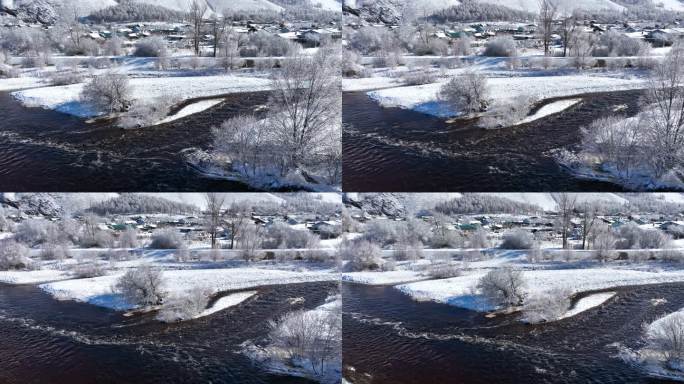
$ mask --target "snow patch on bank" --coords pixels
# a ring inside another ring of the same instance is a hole
[[[173,115],[169,116],[162,120],[157,123],[156,125],[168,123],[177,120],[209,109],[223,102],[225,100],[221,98],[222,99],[217,99],[203,100],[192,103],[184,107],[177,112]]]
[[[222,297],[216,301],[212,307],[205,310],[196,317],[197,318],[207,316],[237,305],[243,302],[257,294],[257,291],[247,291],[245,292],[241,292],[230,294],[226,296]]]
[[[616,295],[616,292],[606,292],[602,293],[598,293],[587,296],[582,298],[576,302],[575,306],[559,318],[560,319],[568,318],[595,307],[599,306],[607,301]]]
[[[516,125],[526,124],[542,118],[548,116],[561,112],[581,102],[583,100],[579,98],[575,98],[573,99],[561,100],[550,103],[540,108],[534,115],[528,116]]]

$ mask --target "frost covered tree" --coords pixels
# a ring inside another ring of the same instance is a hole
[[[132,90],[130,86],[128,77],[124,74],[112,72],[107,73],[93,77],[93,79],[83,87],[80,97],[83,102],[94,106],[99,110],[109,112],[107,113],[123,112],[129,107],[132,101]]]
[[[551,38],[554,32],[553,28],[555,19],[558,13],[558,5],[555,0],[538,0],[539,10],[539,31],[543,44],[545,56],[549,56],[550,50]]]
[[[680,366],[684,358],[684,317],[679,313],[673,313],[660,318],[644,329],[644,338],[647,342],[648,348],[658,353],[667,364],[673,366]]]
[[[596,204],[589,202],[584,202],[581,206],[582,233],[582,250],[587,249],[588,241],[590,235],[594,227],[597,218],[598,210]]]
[[[122,248],[137,248],[139,245],[138,237],[138,233],[137,229],[133,228],[128,228],[120,234],[119,241],[119,246]]]
[[[212,129],[214,149],[222,154],[228,155],[236,166],[242,167],[245,172],[253,176],[257,176],[262,168],[275,165],[278,159],[276,149],[272,143],[272,130],[267,121],[258,119],[252,115],[239,115],[223,122],[220,127],[216,127]]]
[[[165,296],[163,289],[164,284],[162,272],[147,265],[143,265],[129,270],[116,282],[115,289],[122,294],[129,303],[142,306],[149,306],[162,304]]]
[[[200,286],[196,286],[185,292],[177,296],[171,297],[165,301],[163,306],[156,317],[158,320],[169,323],[170,322],[189,320],[194,318],[201,314],[207,307],[211,293],[209,289]]]
[[[30,259],[28,258],[29,250],[26,246],[14,240],[2,240],[0,243],[0,270],[24,269],[30,265]]]
[[[276,320],[269,323],[270,327],[269,338],[272,346],[286,352],[290,364],[300,364],[305,361],[316,375],[321,375],[330,361],[341,361],[342,333],[342,322],[340,309],[330,310],[307,311],[301,310],[290,312]]]
[[[347,269],[351,271],[378,270],[382,264],[382,251],[380,247],[372,242],[367,240],[358,240],[348,241],[350,240],[341,242],[338,252],[338,256],[340,260],[348,260]]]
[[[477,228],[476,230],[471,232],[468,236],[468,246],[471,248],[488,248],[491,244],[488,238],[488,234],[486,230],[482,228]]]
[[[213,249],[217,248],[217,237],[219,229],[221,225],[223,208],[225,203],[226,195],[219,193],[206,193],[205,198],[206,206],[204,218],[205,224],[205,229],[210,236],[211,242],[211,248]]]
[[[471,71],[468,71],[462,75],[454,77],[440,88],[439,96],[443,100],[457,111],[466,115],[473,113],[482,112],[486,110],[489,103],[488,96],[487,81],[486,77]]]
[[[530,249],[534,246],[534,236],[529,232],[525,230],[521,229],[516,229],[511,231],[504,234],[502,243],[499,248],[506,249],[511,249],[515,250]]]
[[[680,165],[684,155],[684,89],[680,86],[684,81],[684,45],[676,44],[661,63],[657,65],[650,80],[647,96],[649,107],[646,113],[648,119],[647,140],[652,146],[648,154],[656,175],[660,176]]]
[[[269,104],[273,113],[269,119],[273,132],[284,151],[286,160],[289,165],[296,168],[312,162],[319,156],[330,140],[341,142],[341,134],[339,130],[341,113],[341,88],[339,72],[340,50],[324,46],[313,57],[302,54],[286,59],[272,80],[274,89]]]
[[[237,248],[242,250],[243,257],[247,262],[255,259],[262,244],[263,241],[264,227],[251,223],[248,224],[244,225],[240,233],[237,244]]]
[[[582,129],[582,146],[583,152],[595,157],[603,164],[614,166],[618,171],[626,176],[630,175],[631,171],[644,161],[643,150],[639,150],[647,145],[645,133],[649,128],[645,127],[646,120],[638,117],[628,118],[621,116],[605,116],[593,122],[589,126]]]
[[[176,230],[172,228],[167,228],[158,230],[152,234],[152,241],[149,248],[156,249],[177,249],[181,248],[184,242],[180,233]]]
[[[477,287],[486,298],[492,303],[507,308],[521,305],[525,297],[524,289],[526,284],[521,271],[515,270],[509,267],[505,267],[492,270],[482,277],[479,281]]]
[[[561,233],[563,249],[568,249],[568,236],[572,227],[572,221],[574,217],[574,212],[577,201],[577,195],[569,193],[556,193],[552,195],[555,201],[559,215],[558,220],[558,226]]]
[[[137,42],[134,50],[133,55],[139,57],[153,57],[164,58],[168,56],[167,45],[166,41],[162,37],[156,36],[152,36],[143,39]]]
[[[556,320],[563,316],[569,308],[571,304],[570,298],[572,294],[571,290],[565,287],[553,289],[550,291],[534,295],[526,299],[522,310],[524,321],[531,323],[536,323],[552,321]]]
[[[240,236],[242,231],[247,224],[249,224],[249,220],[250,208],[248,204],[243,202],[233,202],[228,208],[225,213],[225,221],[229,232],[230,244],[230,250],[235,248],[236,239]]]
[[[517,49],[515,41],[511,36],[500,36],[492,39],[488,42],[482,54],[483,56],[494,57],[512,57],[517,56]]]
[[[206,2],[198,0],[192,0],[189,6],[188,15],[191,25],[191,37],[193,50],[196,56],[200,56],[200,45],[203,35],[204,17],[207,11],[207,6]]]

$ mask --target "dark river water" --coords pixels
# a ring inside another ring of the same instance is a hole
[[[666,383],[645,376],[642,372],[614,356],[618,349],[610,344],[618,342],[630,348],[639,347],[642,323],[654,321],[657,316],[684,308],[684,284],[665,284],[617,289],[618,294],[602,306],[589,310],[569,319],[543,325],[528,325],[520,323],[510,316],[490,319],[479,313],[442,304],[414,301],[394,288],[385,286],[376,287],[345,283],[342,287],[344,340],[343,355],[346,377],[356,383],[433,383],[487,384],[492,383]],[[667,304],[655,306],[649,301],[655,298],[666,298]]]
[[[14,384],[37,383],[274,383],[280,384],[309,383],[306,379],[272,375],[265,372],[239,352],[239,345],[247,340],[262,340],[268,332],[268,321],[295,309],[315,307],[322,304],[330,292],[338,289],[337,283],[308,283],[261,287],[257,296],[237,306],[200,319],[174,324],[159,323],[148,316],[123,317],[120,313],[88,304],[67,301],[60,302],[33,286],[16,286],[0,285],[0,383]],[[304,303],[290,304],[288,298],[305,298]]]
[[[57,112],[40,108],[25,108],[6,92],[0,92],[0,191],[51,191],[106,192],[179,191],[245,191],[250,189],[246,185],[236,182],[211,179],[202,176],[185,163],[184,152],[195,148],[208,149],[211,141],[210,128],[237,114],[249,112],[266,101],[267,93],[250,93],[229,95],[223,104],[208,110],[167,124],[139,129],[124,130],[107,123],[88,124],[81,119]]]
[[[582,96],[583,102],[562,113],[519,126],[488,130],[473,127],[473,123],[458,122],[448,123],[444,120],[414,111],[397,108],[382,108],[363,92],[344,93],[343,98],[343,113],[344,189],[349,191],[368,192],[424,192],[449,191],[480,192],[523,191],[527,192],[570,191],[622,191],[621,187],[608,183],[578,180],[557,165],[552,154],[559,149],[575,149],[580,142],[580,128],[609,113],[617,106],[626,105],[622,113],[632,114],[637,112],[638,91],[586,95]]]

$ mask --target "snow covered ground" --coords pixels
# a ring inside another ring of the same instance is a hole
[[[566,288],[575,293],[612,288],[622,286],[677,282],[684,282],[684,271],[676,271],[654,272],[602,267],[600,268],[564,269],[552,270],[527,270],[522,273],[527,284],[525,290],[529,295],[540,294],[557,289]],[[426,301],[435,301],[477,311],[487,311],[495,308],[479,292],[477,288],[478,281],[486,272],[478,271],[463,276],[447,279],[425,281],[399,285],[397,289],[417,300]],[[585,301],[582,305],[588,305],[593,303]]]
[[[582,298],[575,303],[575,306],[568,310],[565,314],[560,317],[560,319],[568,318],[576,315],[582,312],[598,306],[602,304],[615,296],[617,292],[606,292],[600,293],[592,294]]]
[[[129,80],[132,88],[132,97],[137,100],[145,100],[152,101],[158,98],[173,98],[181,100],[222,95],[236,93],[252,92],[269,90],[271,86],[271,81],[263,78],[225,75],[221,76],[199,76],[148,78],[134,78]],[[28,107],[41,107],[81,117],[92,117],[103,113],[80,101],[79,96],[83,88],[83,83],[63,86],[36,88],[14,92],[11,95]]]
[[[599,92],[621,91],[645,88],[647,84],[643,79],[629,79],[592,75],[572,75],[568,76],[540,76],[488,78],[489,97],[497,104],[505,104],[518,99],[530,99],[539,101],[550,98],[571,96]],[[455,116],[459,113],[439,101],[438,93],[444,82],[440,82],[425,85],[390,88],[368,92],[368,96],[384,107],[396,107],[415,110],[424,113],[441,117]]]
[[[273,284],[286,284],[321,281],[332,281],[339,280],[339,275],[333,273],[319,272],[298,272],[251,268],[232,268],[228,269],[167,270],[163,271],[164,289],[169,295],[178,295],[197,287],[205,287],[213,293],[225,291],[244,289]],[[91,278],[66,280],[42,284],[39,287],[59,300],[72,300],[89,303],[113,309],[121,310],[135,307],[124,300],[113,288],[123,272],[110,275]]]

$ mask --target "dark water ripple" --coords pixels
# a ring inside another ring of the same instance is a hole
[[[106,123],[87,124],[83,120],[64,114],[40,108],[25,108],[6,92],[0,92],[0,190],[11,191],[76,191],[80,192],[119,191],[123,192],[162,191],[248,191],[248,186],[237,182],[213,180],[203,177],[186,165],[182,151],[191,148],[207,149],[211,143],[210,132],[212,127],[237,114],[252,111],[267,100],[267,94],[263,92],[229,95],[224,103],[208,110],[167,124],[135,130],[123,130]]]
[[[186,383],[309,383],[304,379],[276,376],[266,373],[238,351],[240,344],[247,340],[261,340],[268,333],[268,321],[294,309],[315,307],[323,303],[330,292],[338,289],[336,283],[306,283],[258,288],[259,294],[238,306],[200,319],[176,324],[163,324],[143,316],[127,318],[117,312],[87,304],[66,301],[61,303],[34,287],[0,285],[0,382],[5,383]],[[300,296],[306,300],[301,304],[290,304],[287,299]]]
[[[640,91],[583,95],[583,102],[562,113],[527,124],[495,130],[476,129],[473,122],[446,123],[444,120],[409,110],[381,107],[362,92],[344,93],[343,98],[343,112],[344,188],[349,191],[370,192],[406,191],[410,192],[463,191],[512,191],[621,191],[621,187],[608,183],[584,181],[574,178],[557,165],[553,157],[554,150],[563,149],[575,149],[580,142],[580,128],[600,117],[611,113],[617,106],[628,106],[621,113],[636,113]]]
[[[665,383],[647,377],[641,372],[615,357],[617,350],[613,345],[616,341],[633,349],[640,345],[641,326],[663,314],[681,309],[684,305],[684,284],[666,284],[620,288],[616,297],[604,305],[565,320],[543,325],[524,325],[509,317],[489,319],[478,313],[441,304],[415,302],[392,287],[373,287],[344,283],[342,289],[343,295],[344,359],[345,375],[356,383],[465,383]],[[663,297],[669,301],[665,305],[653,306],[649,300]]]

